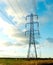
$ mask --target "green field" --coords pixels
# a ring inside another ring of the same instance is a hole
[[[53,65],[53,59],[30,59],[18,58],[0,58],[0,65]]]

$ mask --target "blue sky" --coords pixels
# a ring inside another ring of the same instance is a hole
[[[36,45],[37,47],[38,58],[39,57],[44,57],[42,58],[46,57],[49,58],[49,57],[53,58],[53,0],[37,0],[35,4],[35,2],[32,1],[34,0],[0,0],[0,57],[27,57],[28,46],[28,42],[26,41],[28,41],[28,37],[25,37],[25,35],[24,31],[26,30],[24,25],[26,25],[24,24],[28,22],[25,20],[25,17],[29,14],[34,13],[32,14],[36,13],[37,14],[39,18],[38,20],[40,24],[40,32],[41,36],[40,34],[41,37],[38,42],[40,43]],[[33,49],[33,47],[31,48]],[[33,52],[35,51],[31,51]]]

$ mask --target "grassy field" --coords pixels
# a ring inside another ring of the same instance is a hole
[[[0,65],[53,65],[53,59],[29,59],[19,58],[15,59],[17,58],[0,58]]]

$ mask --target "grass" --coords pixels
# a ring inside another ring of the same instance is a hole
[[[18,59],[14,58],[0,58],[0,65],[53,65],[53,59],[29,59],[17,58]]]

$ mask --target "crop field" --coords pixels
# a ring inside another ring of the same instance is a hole
[[[53,65],[53,59],[32,59],[20,58],[0,58],[0,65]]]

